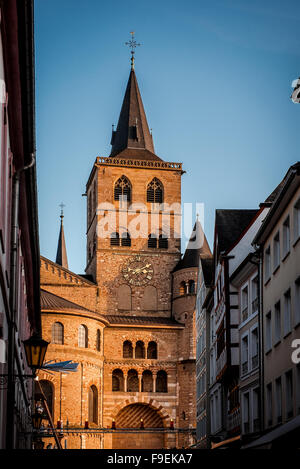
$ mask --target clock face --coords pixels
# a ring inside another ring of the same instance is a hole
[[[132,259],[128,261],[122,268],[122,274],[124,278],[129,284],[137,286],[145,285],[147,283],[152,279],[153,275],[153,267],[151,263],[146,259],[138,255]]]

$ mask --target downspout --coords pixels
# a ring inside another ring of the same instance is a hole
[[[259,333],[260,341],[259,354],[260,368],[259,372],[260,390],[260,414],[262,417],[260,420],[260,430],[262,431],[265,427],[265,410],[264,375],[264,345],[263,322],[263,258],[262,251],[260,248],[259,255],[259,266],[258,270],[259,274],[259,293],[258,291],[259,297],[259,322],[258,320],[259,328]]]
[[[12,193],[12,206],[11,210],[12,214],[11,225],[11,237],[10,260],[10,281],[9,292],[10,318],[8,324],[8,351],[7,370],[8,376],[7,399],[7,419],[6,442],[6,449],[14,449],[14,411],[15,389],[15,378],[14,374],[15,364],[15,337],[17,330],[16,318],[17,312],[17,298],[18,294],[17,287],[17,270],[18,244],[18,230],[19,226],[18,222],[19,214],[19,204],[20,182],[21,176],[24,171],[32,167],[35,163],[35,154],[31,152],[31,162],[27,165],[15,171],[13,176]]]

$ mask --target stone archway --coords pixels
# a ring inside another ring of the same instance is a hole
[[[158,410],[145,403],[132,403],[122,408],[118,413],[115,419],[116,428],[135,428],[137,429],[136,433],[114,433],[112,436],[112,449],[161,449],[165,447],[165,434],[162,432],[147,432],[147,428],[159,429],[164,427],[163,419]],[[141,418],[143,421],[145,429],[144,430],[140,430]]]

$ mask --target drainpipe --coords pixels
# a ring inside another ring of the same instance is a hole
[[[19,203],[20,181],[22,173],[26,170],[32,167],[35,163],[35,154],[31,153],[31,161],[28,165],[16,170],[13,176],[12,189],[12,204],[11,211],[12,215],[11,222],[11,236],[10,259],[10,279],[9,292],[10,318],[8,324],[8,352],[7,371],[8,375],[7,398],[7,416],[6,439],[6,449],[14,449],[15,426],[14,423],[15,417],[14,413],[15,399],[15,338],[17,330],[16,317],[17,319],[17,302],[18,294],[17,287],[18,283],[17,278],[18,241],[18,231],[19,225],[18,221],[19,215]]]
[[[265,411],[264,400],[264,346],[263,323],[263,273],[262,264],[263,260],[262,251],[257,245],[256,250],[254,257],[250,262],[258,267],[258,297],[259,301],[258,316],[258,329],[259,345],[258,349],[259,357],[259,390],[260,394],[259,403],[260,427],[261,432],[264,428]]]

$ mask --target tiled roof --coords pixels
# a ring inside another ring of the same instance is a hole
[[[150,317],[144,316],[136,316],[106,315],[105,317],[111,324],[130,325],[149,325],[153,326],[157,325],[162,326],[184,326],[180,323],[171,318],[167,318],[148,316]]]
[[[41,292],[41,309],[44,310],[80,310],[88,312],[92,312],[91,311],[81,306],[47,291],[42,289]]]

